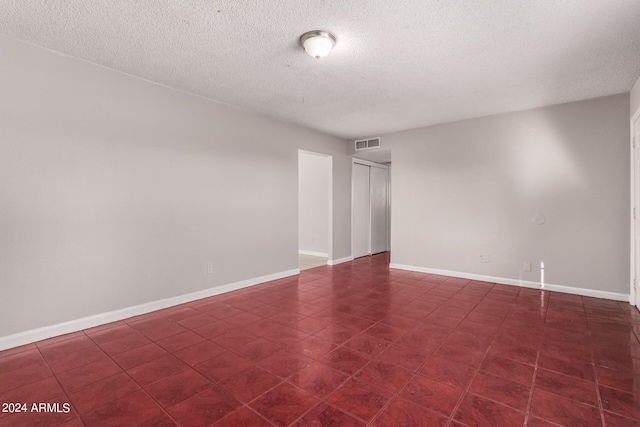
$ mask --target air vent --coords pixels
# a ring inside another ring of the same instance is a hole
[[[375,138],[367,141],[367,147],[370,148],[380,147],[380,138]]]
[[[355,150],[361,150],[375,148],[379,148],[380,146],[380,138],[378,137],[379,138],[374,138],[366,140],[361,140],[355,141]]]

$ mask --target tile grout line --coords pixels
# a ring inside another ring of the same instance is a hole
[[[368,426],[372,425],[375,421],[384,411],[391,403],[394,399],[398,397],[402,391],[415,376],[424,364],[426,360],[422,362],[414,371],[411,376],[400,389],[389,398],[385,404],[376,413],[370,421],[364,423]],[[326,402],[326,398],[332,395],[336,391],[346,384],[351,379],[355,380],[355,377],[358,373],[363,371],[364,369],[375,361],[379,355],[383,353],[386,349],[376,355],[366,364],[362,368],[358,369],[355,373],[350,376],[337,387],[328,395],[323,398],[322,402],[328,405],[333,406],[328,402]],[[382,322],[385,318],[377,320],[374,324],[363,330],[359,332],[355,336],[361,333],[364,333],[365,331],[378,324],[393,327],[392,325],[388,325]],[[344,347],[348,350],[353,351],[344,345],[354,337],[351,337],[333,350],[327,354],[331,353],[339,348]],[[409,330],[408,329],[405,333],[399,336],[392,341],[388,341],[392,344],[390,346],[395,344],[400,338],[406,334]],[[341,410],[357,419],[364,421],[363,419],[343,409]],[[307,414],[311,412],[313,408],[312,408],[303,415],[295,421],[302,419]],[[395,366],[402,368],[402,367],[390,362],[387,362]],[[362,307],[365,308],[375,304],[374,302],[368,306]],[[374,387],[377,388],[374,384],[369,384]],[[382,339],[384,338],[374,337],[377,339]],[[427,356],[427,359],[432,356],[431,355]],[[361,353],[353,349],[357,353]],[[419,283],[419,280],[415,281]],[[356,314],[351,314],[354,316]],[[381,389],[379,390],[386,391]],[[434,352],[438,350],[436,349]]]
[[[107,353],[107,357],[109,358],[117,365],[121,368],[123,373],[127,375],[143,392],[159,406],[163,413],[173,420],[178,425],[180,425],[174,417],[168,412],[167,408],[158,401],[152,396],[148,392],[143,385],[142,385],[132,377],[129,374],[126,369],[125,369],[109,355]],[[173,406],[177,405],[182,402],[213,387],[216,386],[224,392],[236,400],[234,396],[229,392],[225,389],[221,387],[215,382],[210,380],[209,378],[205,377],[211,382],[211,386],[210,386],[203,390],[181,401],[174,404]],[[101,408],[102,408],[115,401],[128,396],[136,392],[134,392],[127,395],[114,400],[112,400],[97,408],[96,408],[90,412],[94,412]],[[195,367],[191,366],[182,360],[178,358],[180,361],[199,374],[202,375]],[[174,352],[164,349],[168,354],[160,357],[165,357],[169,355],[176,357]],[[179,325],[179,321],[175,321],[164,316],[161,316],[173,323]],[[133,328],[137,334],[144,336],[139,330]],[[161,338],[162,339],[169,338],[173,336],[180,334],[176,332],[176,334]],[[99,348],[99,344],[94,341],[91,337],[87,335],[87,337],[93,341]],[[147,384],[149,385],[154,384],[163,380],[167,378],[163,378],[153,383]],[[195,333],[192,328],[184,327],[189,331]],[[150,342],[158,345],[156,339],[155,341],[150,339]],[[233,353],[233,351],[222,346],[225,350]],[[204,337],[204,341],[208,341],[212,342],[212,341]],[[133,350],[142,346],[137,346],[129,350]],[[246,406],[250,409],[247,404],[243,403],[242,407]],[[229,415],[241,408],[239,408],[226,415]],[[112,341],[119,338],[114,338],[113,340],[105,341],[106,342]],[[203,312],[194,308],[202,314]],[[272,389],[268,389],[264,394]],[[95,382],[88,384],[89,385],[95,383]],[[112,376],[118,375],[117,373]],[[128,349],[124,352],[129,351]],[[200,344],[197,343],[193,345]],[[189,348],[188,346],[184,348]],[[177,351],[184,350],[181,349]],[[137,366],[142,366],[141,364]],[[277,385],[273,387],[274,389]],[[178,310],[180,309],[176,309],[176,311]],[[130,327],[132,326],[126,325]],[[180,319],[183,320],[185,319]],[[221,320],[223,319],[218,319]],[[153,359],[156,360],[158,359]],[[147,363],[149,362],[144,362]],[[149,420],[144,420],[147,421]]]
[[[463,399],[466,395],[469,387],[473,381],[486,357],[486,356],[491,345],[490,343],[484,353],[483,357],[469,380],[463,388],[462,386],[462,392],[448,417],[446,425],[451,425],[458,409]],[[443,341],[440,345],[429,357],[436,353],[444,344],[446,340],[468,316],[481,302],[495,285],[492,285],[489,289],[473,307],[463,318],[447,337]],[[416,373],[426,364],[427,359],[420,366],[417,370]],[[465,288],[471,281],[470,279],[465,285]]]
[[[514,302],[500,324],[499,328],[485,352],[482,359],[478,365],[470,379],[467,383],[463,390],[463,392],[455,406],[448,420],[447,426],[451,426],[454,421],[455,415],[466,395],[470,393],[469,388],[473,382],[480,371],[480,369],[486,358],[491,347],[496,341],[498,332],[499,332],[508,316],[508,313],[511,312]],[[490,291],[483,296],[483,297],[476,305],[480,303],[486,296]],[[490,288],[492,289],[496,286],[495,285]],[[499,402],[495,402],[503,405],[505,405]],[[487,399],[492,401],[492,399]]]
[[[132,377],[129,374],[125,369],[100,347],[98,343],[93,340],[90,336],[85,333],[90,340],[102,351],[106,354],[108,358],[120,368],[124,374],[138,386],[140,390],[144,392],[146,396],[153,400],[165,414],[167,414],[172,420],[177,422],[165,409],[162,405],[145,390],[144,387],[140,384]],[[107,402],[103,405],[96,408],[86,414],[86,416],[116,401],[124,398],[130,396],[138,391],[137,389],[136,391]],[[138,424],[148,421],[155,417],[151,417],[150,419],[144,420]],[[117,373],[107,378],[114,377],[120,373]],[[96,383],[95,381],[91,383],[84,386],[87,386]],[[132,328],[139,334],[144,337],[140,332]],[[156,341],[149,340],[154,343]],[[135,347],[132,349],[139,348]],[[114,340],[109,340],[108,342]]]
[[[372,425],[382,414],[390,405],[392,401],[399,397],[401,393],[415,377],[416,375],[420,375],[419,372],[426,363],[428,359],[432,357],[444,344],[447,338],[456,330],[457,325],[447,336],[437,348],[427,356],[425,360],[416,368],[409,379],[405,383],[386,403],[376,414],[368,425]],[[425,318],[433,313],[432,310]],[[397,338],[396,341],[400,339],[404,334]],[[438,413],[428,408],[425,408],[433,412]],[[468,315],[468,313],[461,321],[465,319]],[[455,291],[454,295],[459,292],[460,291]],[[475,308],[479,302],[474,305],[474,309]],[[465,286],[469,284],[470,280]],[[462,395],[465,393],[464,389]],[[441,282],[438,286],[442,284]],[[427,291],[425,294],[429,292]],[[455,414],[455,407],[454,412]]]
[[[365,365],[349,376],[332,391],[321,399],[321,402],[332,407],[335,407],[330,403],[325,400],[351,380],[356,380],[355,376],[360,372],[361,372],[374,361],[377,356],[386,350],[386,349],[377,355],[370,359]],[[377,417],[382,411],[378,411],[371,420],[368,422],[344,409],[341,408],[339,409],[358,420],[362,420],[365,424],[367,426],[371,425]],[[350,351],[355,351],[356,353],[363,354],[361,353],[350,349],[344,346],[346,343],[350,341],[353,337],[351,337],[341,344],[334,349],[327,353],[328,354],[340,348],[344,348]],[[372,325],[365,329],[357,333],[354,337],[357,335],[380,323],[382,319],[377,321]],[[305,415],[306,415],[314,409],[312,408],[301,416],[297,421],[303,419]],[[395,343],[402,335],[391,342],[391,343]],[[387,405],[393,398],[392,398],[382,407],[386,407]],[[373,303],[369,305],[376,304]],[[364,308],[369,307],[365,306]],[[330,367],[331,369],[335,368]],[[295,422],[290,425],[292,425],[296,422]],[[323,357],[327,355],[325,354]]]
[[[606,422],[604,409],[600,390],[600,386],[598,378],[598,371],[596,367],[596,363],[591,332],[591,328],[589,327],[590,346],[590,350],[592,362],[594,373],[594,381],[596,386],[596,390],[601,419],[602,425],[604,427],[606,427]],[[634,333],[634,337],[638,340],[638,338],[633,329],[630,322],[626,317],[623,311],[623,316],[626,322]],[[622,309],[618,306],[618,309],[622,312]]]
[[[316,396],[310,393],[294,384],[289,381],[290,379],[295,373],[290,375],[274,386],[263,393],[257,396],[249,402],[242,404],[249,409],[256,413],[260,416],[264,418],[260,413],[256,412],[253,408],[248,404],[258,399],[277,387],[285,383],[289,384],[303,391],[316,398]],[[318,403],[314,405],[306,411],[304,412],[289,425],[292,425],[302,419],[308,414],[312,412],[316,407],[323,403],[333,407],[330,403],[326,402],[326,396],[323,398],[318,398]],[[311,336],[315,336],[318,338],[323,339],[320,337],[318,337],[314,334],[324,329],[329,326],[326,326],[315,332],[314,333],[308,334],[304,331],[297,330],[300,332],[307,334],[307,337],[303,338],[303,340]],[[343,343],[339,345],[334,349],[321,356],[323,357],[339,348],[343,347],[345,343],[349,341],[349,339]],[[353,377],[353,375],[349,375],[336,389],[336,390],[341,387]],[[303,319],[310,318],[321,321],[321,319],[314,318],[312,315],[307,315],[297,312],[295,312],[302,315]],[[313,362],[306,366],[309,366],[314,363],[321,363],[319,359],[313,359],[312,358]],[[286,326],[279,322],[275,321],[274,322],[284,326]],[[293,350],[291,350],[298,354],[305,355]],[[263,319],[270,319],[272,316],[268,317]],[[282,349],[289,349],[282,346]],[[353,415],[345,411],[345,412],[353,416]],[[272,425],[271,420],[268,420]],[[255,362],[254,364],[256,367],[257,365]],[[306,304],[310,303],[302,302]],[[319,312],[325,309],[317,311]],[[349,312],[344,314],[350,314]],[[360,417],[354,417],[358,419]],[[279,343],[274,343],[279,345]],[[227,350],[232,352],[232,350]],[[361,333],[362,331],[358,332]]]
[[[40,348],[37,348],[39,353],[52,375],[52,376],[62,391],[66,399],[70,406],[74,408],[74,412],[76,413],[76,417],[81,423],[84,427],[86,425],[84,421],[71,402],[71,400],[68,395],[68,392],[64,388],[58,379],[56,374],[53,371],[48,362],[40,350]],[[61,423],[57,425],[61,425]]]
[[[547,305],[545,312],[543,322],[542,333],[538,345],[535,364],[534,365],[534,370],[530,390],[529,397],[525,414],[524,426],[528,425],[531,414],[531,407],[533,402],[533,398],[539,365],[540,356],[542,349],[542,343],[544,339],[547,320],[548,311],[549,307]],[[543,298],[543,302],[545,297],[544,290],[541,290]]]
[[[291,426],[303,419],[307,415],[313,411],[313,409],[321,404],[325,404],[332,407],[335,406],[325,400],[351,380],[355,380],[355,376],[362,371],[375,360],[375,356],[367,362],[365,365],[349,376],[336,387],[327,395],[320,399],[320,402],[304,413],[290,424]],[[381,323],[384,319],[380,319],[365,329],[361,330],[340,344],[334,349],[321,356],[321,358],[341,348],[344,348],[349,351],[353,351],[366,357],[370,356],[344,346],[346,343],[359,334],[363,333],[367,330],[376,325]],[[366,425],[370,425],[376,418],[380,412],[376,413],[370,422],[367,422],[355,415],[344,409],[340,408],[340,410],[356,419],[363,421]],[[377,301],[367,305],[363,306],[358,310],[366,308],[379,302]],[[316,359],[313,363],[317,362],[329,367],[331,369],[335,369],[321,362],[320,359]],[[355,313],[344,313],[347,315],[358,317]],[[401,336],[390,342],[395,343]],[[310,335],[316,336],[315,333]],[[321,336],[317,338],[323,339]],[[380,339],[379,337],[375,337],[376,339]],[[371,318],[366,320],[372,320]],[[293,385],[297,387],[294,383]],[[387,324],[382,323],[383,325]],[[320,330],[326,329],[324,328]]]
[[[602,400],[599,384],[594,349],[592,343],[591,331],[589,328],[590,346],[590,350],[592,366],[594,374],[594,379],[597,397],[602,426],[605,427],[606,425]]]

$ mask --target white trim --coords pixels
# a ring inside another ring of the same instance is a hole
[[[307,255],[312,256],[323,257],[328,258],[328,253],[316,252],[315,251],[299,250],[298,253],[302,255]]]
[[[640,106],[636,111],[631,117],[631,121],[633,122],[639,118],[640,118]],[[639,80],[640,82],[640,79]]]
[[[0,338],[0,351],[49,338],[98,326],[181,304],[216,295],[299,274],[299,268],[285,271],[215,287],[204,290],[138,305],[82,318],[6,336]]]
[[[334,260],[330,259],[327,261],[327,265],[329,265],[331,266],[347,262],[353,261],[355,259],[351,256],[347,256],[349,257],[346,257]]]
[[[636,215],[640,215],[640,210],[637,205],[639,204],[635,195],[637,190],[636,185],[637,175],[640,171],[636,170],[636,156],[633,141],[635,134],[635,122],[640,119],[640,107],[631,118],[630,123],[630,241],[630,280],[629,284],[630,290],[630,295],[629,300],[630,304],[636,306],[637,299],[636,292],[634,288],[634,281],[639,279],[636,270],[637,269],[636,262],[636,235],[640,230],[636,230],[636,221],[634,217],[634,208],[636,211]],[[640,144],[640,141],[636,141],[636,144]]]
[[[388,167],[389,166],[378,163],[369,161],[355,157],[352,157],[352,163],[357,163],[366,166],[374,167],[382,169],[387,169],[388,171]]]
[[[468,273],[407,265],[391,263],[390,268],[433,274],[469,279],[494,283],[524,287],[537,289],[541,289],[540,283],[528,281]],[[547,290],[578,295],[629,302],[629,295],[627,294],[573,287],[561,285],[557,285],[545,283],[544,290]]]
[[[391,212],[392,208],[391,189],[391,165],[388,165],[387,170],[387,248],[386,248],[389,253],[391,250]]]
[[[315,152],[314,151],[310,151],[302,149],[298,149],[298,152],[310,155],[312,155],[320,157],[331,157],[333,156],[328,154]]]

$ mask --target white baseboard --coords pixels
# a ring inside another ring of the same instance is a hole
[[[334,260],[330,259],[327,261],[327,265],[329,265],[331,266],[347,262],[352,261],[355,259],[351,256],[348,257],[346,257]]]
[[[390,268],[447,276],[469,279],[494,283],[524,287],[537,289],[541,289],[540,283],[536,282],[475,274],[446,270],[391,263]],[[616,293],[612,292],[559,285],[549,284],[545,283],[544,290],[552,291],[613,300],[629,302],[629,294]]]
[[[299,269],[290,270],[236,282],[211,288],[204,290],[138,305],[82,318],[53,325],[26,331],[6,336],[0,338],[0,351],[61,335],[74,332],[124,319],[181,304],[216,295],[295,275],[300,273]]]
[[[307,255],[312,256],[323,257],[328,258],[328,253],[319,252],[303,250],[299,250],[298,253],[302,255]]]

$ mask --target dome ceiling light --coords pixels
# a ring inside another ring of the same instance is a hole
[[[336,40],[335,36],[328,32],[324,31],[314,30],[315,31],[310,31],[302,35],[299,40],[307,54],[317,59],[326,56],[336,44]]]

